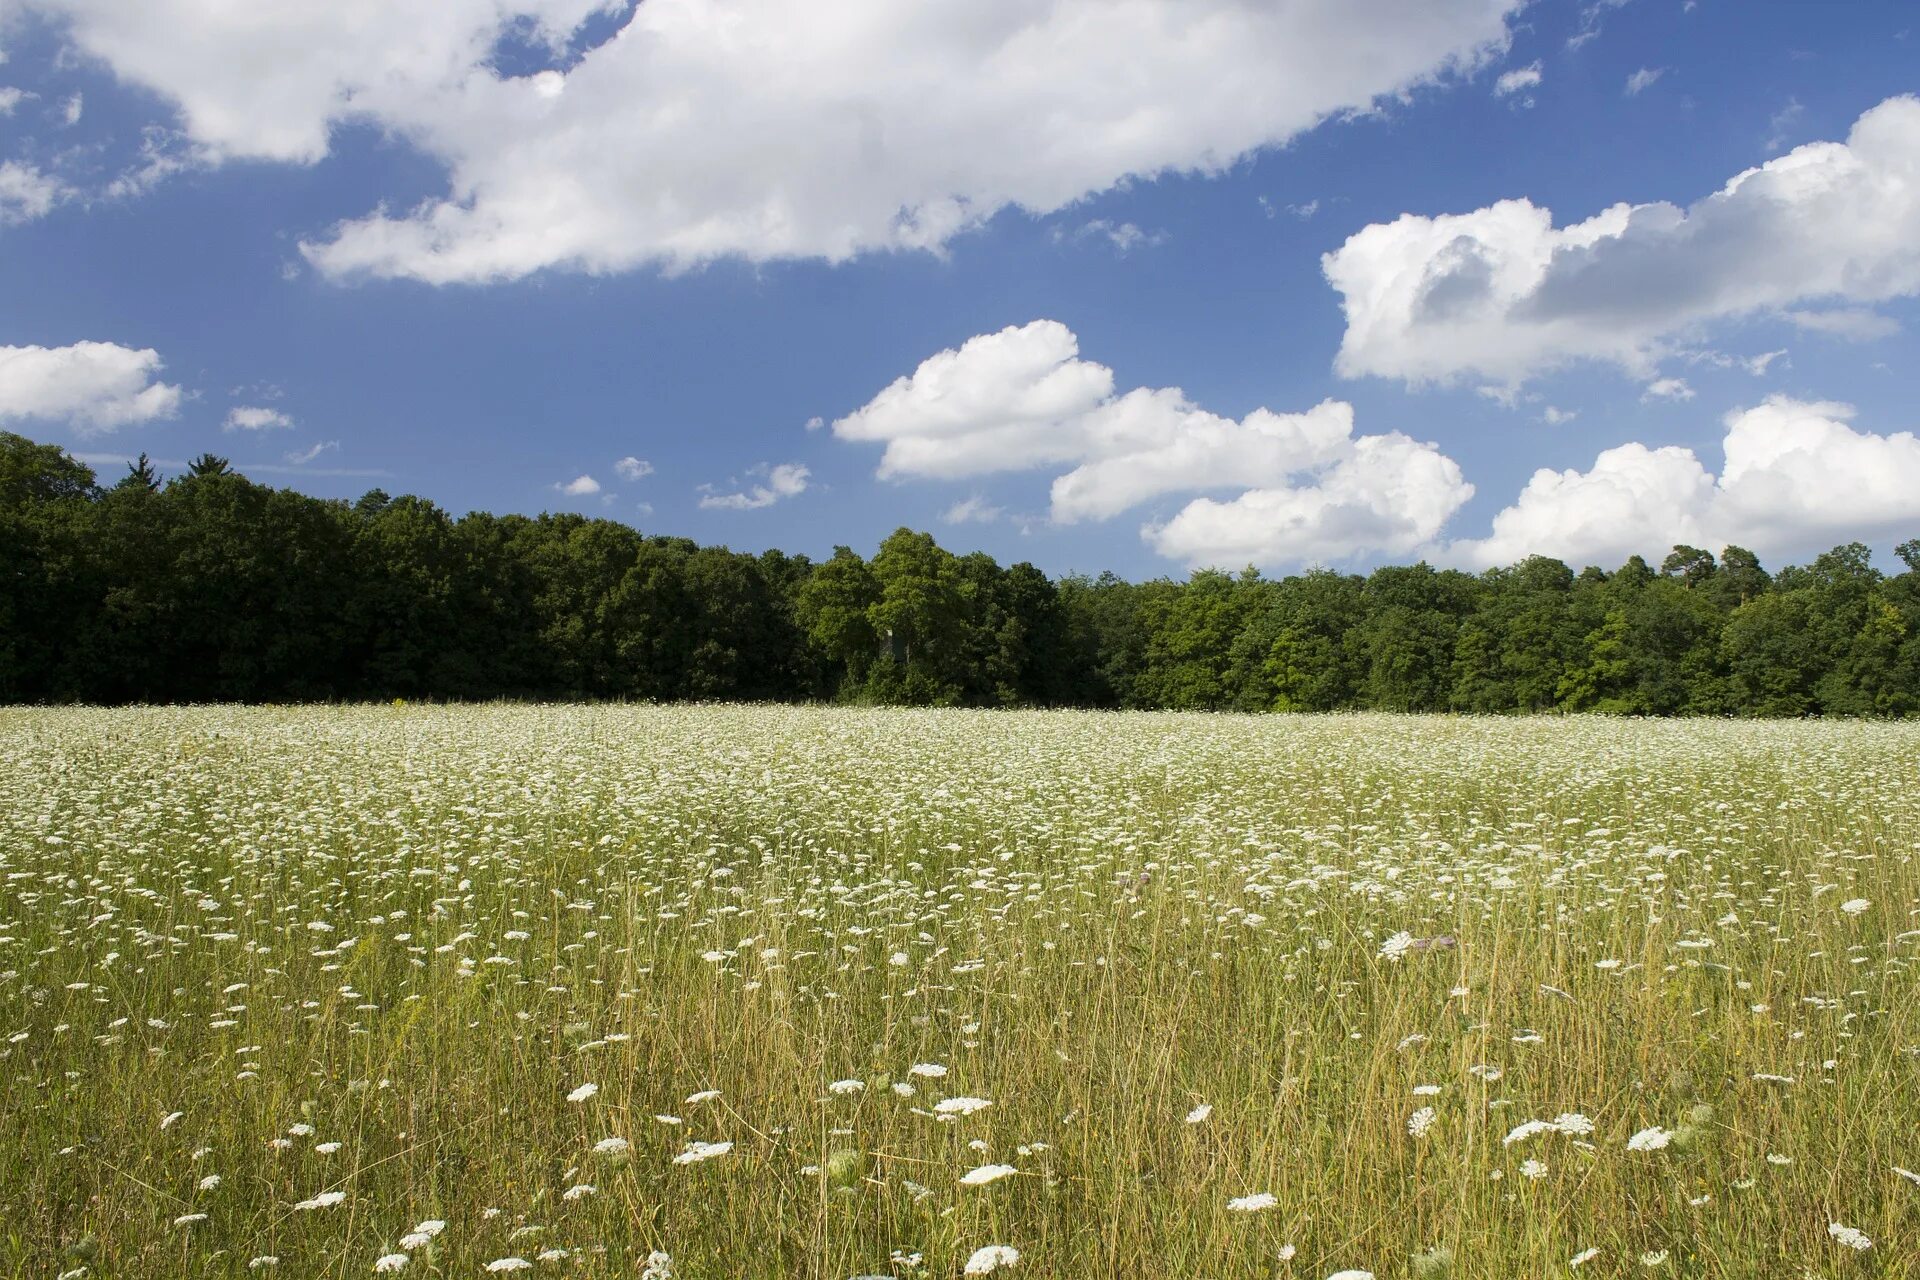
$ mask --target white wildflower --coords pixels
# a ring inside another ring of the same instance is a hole
[[[689,1165],[706,1161],[725,1155],[732,1150],[734,1144],[730,1141],[716,1142],[689,1141],[681,1153],[672,1158],[675,1165]]]
[[[1013,1166],[1001,1164],[988,1164],[975,1168],[958,1178],[961,1185],[971,1187],[984,1186],[1003,1178],[1018,1173]]]
[[[306,1211],[334,1207],[344,1202],[347,1196],[343,1191],[334,1190],[322,1192],[309,1199],[298,1202],[292,1207],[297,1211]]]
[[[1627,1141],[1627,1149],[1633,1151],[1657,1151],[1667,1147],[1673,1136],[1671,1132],[1658,1126],[1654,1126],[1637,1131]]]
[[[1837,1223],[1829,1223],[1828,1234],[1838,1243],[1849,1249],[1864,1252],[1872,1247],[1872,1240],[1857,1228]]]
[[[968,1259],[964,1268],[964,1274],[969,1276],[986,1275],[1003,1268],[1015,1267],[1021,1258],[1019,1252],[1011,1246],[995,1244],[977,1249]]]

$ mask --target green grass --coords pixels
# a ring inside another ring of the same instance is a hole
[[[401,1274],[470,1277],[511,1256],[545,1276],[638,1276],[657,1249],[680,1278],[957,1274],[983,1245],[1017,1248],[1016,1277],[1561,1276],[1581,1250],[1601,1250],[1573,1276],[1899,1276],[1920,1273],[1920,1160],[1920,872],[1920,725],[861,711],[761,708],[0,711],[0,1275],[247,1275],[365,1275],[424,1218],[448,1224]],[[1567,1112],[1587,1116],[1593,1132],[1509,1133]],[[985,1111],[943,1121],[932,1108],[950,1095],[990,1099]],[[1655,1126],[1673,1136],[1664,1150],[1630,1151],[1629,1136]],[[694,1140],[734,1146],[701,1163],[672,1162]],[[987,1163],[1019,1170],[981,1188],[957,1180]],[[1265,1193],[1272,1208],[1233,1213],[1229,1199]],[[1829,1224],[1863,1231],[1872,1248],[1847,1248]]]

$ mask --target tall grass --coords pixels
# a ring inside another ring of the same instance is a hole
[[[552,1276],[957,1276],[986,1245],[1017,1250],[1014,1277],[1535,1276],[1602,1276],[1911,1275],[1920,1270],[1919,1164],[1920,727],[1896,725],[988,713],[745,708],[0,711],[0,1275],[373,1275],[480,1276],[517,1258]],[[976,1187],[960,1177],[993,1163],[1018,1171]],[[723,1154],[676,1164],[691,1143],[732,1143]],[[964,1096],[991,1102],[968,1116],[935,1109]]]

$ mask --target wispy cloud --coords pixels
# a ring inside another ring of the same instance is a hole
[[[1624,91],[1625,95],[1630,97],[1638,95],[1661,79],[1667,71],[1665,67],[1659,68],[1642,68],[1632,73],[1625,82]]]
[[[718,493],[710,486],[701,486],[702,495],[698,505],[703,509],[745,510],[763,508],[806,491],[810,482],[810,468],[800,463],[786,463],[770,466],[763,464],[750,471],[748,475],[765,475],[764,483],[751,484],[736,492]]]

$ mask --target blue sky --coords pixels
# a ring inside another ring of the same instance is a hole
[[[1158,575],[1199,563],[1362,566],[1422,557],[1474,567],[1537,551],[1605,564],[1679,540],[1744,541],[1773,562],[1858,537],[1883,549],[1920,531],[1920,377],[1911,357],[1920,304],[1920,47],[1911,4],[1436,0],[1431,21],[1405,21],[1406,0],[1278,5],[1303,26],[1236,31],[1236,4],[1134,4],[1142,22],[1221,23],[1224,38],[1164,57],[1082,0],[890,31],[881,5],[832,5],[846,31],[783,33],[777,6],[727,6],[741,22],[765,18],[775,62],[722,64],[708,35],[726,16],[704,0],[599,11],[593,0],[448,3],[470,20],[386,15],[382,32],[325,0],[267,44],[232,5],[0,0],[0,205],[0,425],[99,458],[226,453],[257,479],[334,497],[378,487],[424,495],[455,512],[580,510],[740,549],[867,550],[900,523],[1046,570]],[[1612,206],[1663,201],[1686,211],[1597,229],[1597,249],[1551,238]],[[1061,31],[1008,72],[1023,27],[1053,19]],[[1516,198],[1552,213],[1531,230],[1491,211]],[[846,159],[846,100],[856,100],[867,151]],[[1177,389],[1126,417],[1115,402],[1134,388]],[[1714,208],[1696,207],[1746,170],[1771,170]],[[1551,250],[1554,266],[1525,280],[1525,262]],[[414,211],[453,195],[445,222]]]

